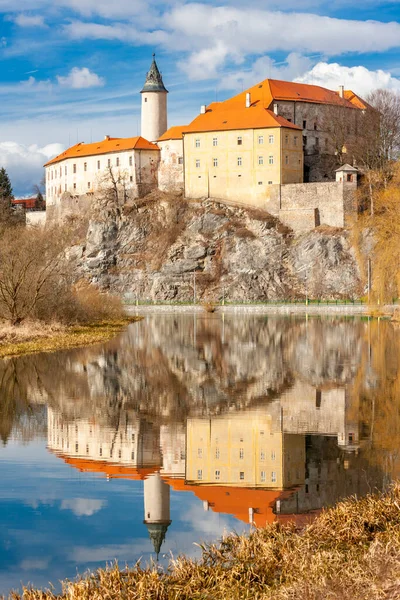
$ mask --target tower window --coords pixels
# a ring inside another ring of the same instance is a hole
[[[144,100],[145,103],[147,103],[147,97],[145,97]]]

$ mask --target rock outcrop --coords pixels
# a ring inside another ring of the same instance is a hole
[[[169,301],[181,302],[191,300],[195,293],[197,301],[217,301],[223,298],[239,302],[311,297],[318,298],[358,297],[361,292],[359,268],[346,231],[322,227],[308,233],[298,236],[269,214],[259,210],[229,206],[217,201],[208,200],[187,202],[181,197],[156,192],[135,204],[120,207],[107,203],[94,203],[85,244],[70,249],[69,258],[75,262],[78,273],[102,288],[140,300]]]

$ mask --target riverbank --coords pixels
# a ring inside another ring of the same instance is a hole
[[[45,324],[34,322],[28,322],[17,327],[12,327],[7,324],[0,324],[0,358],[5,358],[13,356],[43,352],[49,352],[106,342],[114,337],[131,323],[140,320],[140,316],[128,316],[121,319],[106,320],[83,325],[65,326],[58,324]]]
[[[280,304],[236,304],[215,305],[215,312],[227,314],[304,315],[369,316],[386,316],[390,317],[399,306],[397,305],[387,305],[379,307],[359,303],[333,304]],[[206,312],[206,308],[200,304],[142,304],[137,305],[125,305],[125,311],[130,315],[158,314],[175,313],[202,313]]]
[[[22,597],[14,593],[12,600],[92,600],[129,598],[133,600],[147,600],[151,598],[159,600],[240,600],[245,599],[260,600],[319,599],[362,600],[394,599],[400,596],[400,485],[396,484],[389,492],[357,500],[353,498],[340,503],[336,507],[323,512],[313,523],[300,532],[292,525],[273,524],[264,529],[255,530],[249,535],[229,535],[218,544],[202,547],[202,557],[197,561],[183,557],[175,559],[165,573],[153,567],[120,570],[117,566],[91,574],[75,582],[64,582],[61,595],[26,589]]]

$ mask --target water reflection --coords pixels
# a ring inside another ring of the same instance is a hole
[[[0,362],[1,391],[0,433],[5,445],[9,439],[27,442],[47,431],[47,447],[66,468],[114,481],[127,480],[141,486],[141,518],[156,554],[166,550],[182,524],[173,517],[192,496],[204,511],[202,527],[206,530],[213,514],[231,515],[243,523],[261,526],[276,520],[309,520],[322,508],[352,494],[362,495],[375,488],[382,489],[398,476],[399,464],[400,421],[399,332],[391,324],[361,320],[240,317],[218,315],[149,317],[128,329],[120,338],[104,346]],[[74,507],[88,515],[90,508]]]

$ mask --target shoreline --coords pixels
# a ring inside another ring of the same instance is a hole
[[[103,321],[82,325],[78,325],[70,326],[60,330],[50,331],[48,333],[27,335],[26,339],[8,340],[4,342],[0,342],[0,359],[6,359],[18,356],[33,354],[44,352],[52,352],[72,349],[85,346],[89,346],[109,341],[121,332],[130,324],[142,319],[141,317],[128,315],[126,318]]]
[[[370,316],[372,317],[383,316],[388,317],[392,316],[395,309],[400,307],[396,305],[385,305],[380,307],[362,304],[280,304],[273,304],[223,305],[216,305],[214,313],[210,313],[200,304],[181,304],[183,305],[174,304],[125,305],[125,311],[130,315],[160,314],[177,313],[206,313],[213,314],[217,313],[228,314],[304,315]]]

